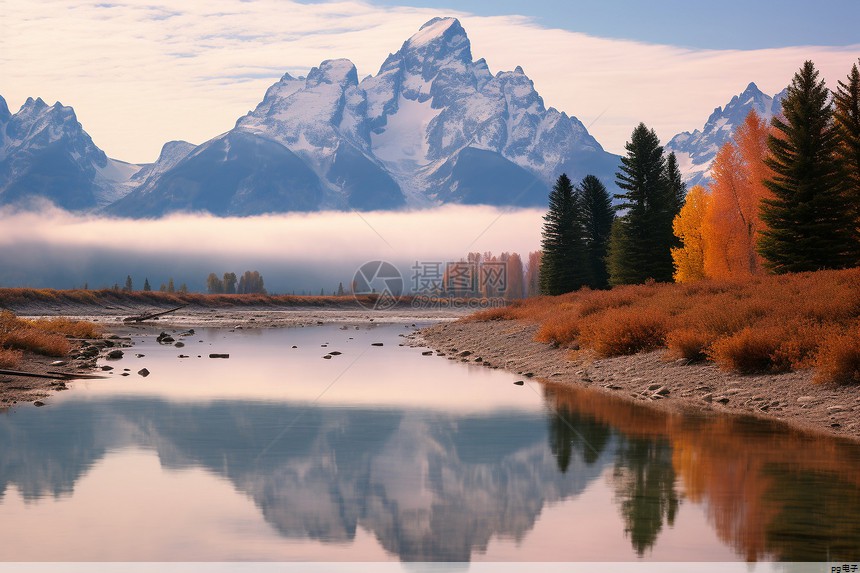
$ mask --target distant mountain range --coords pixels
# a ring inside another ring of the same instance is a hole
[[[173,212],[202,211],[225,216],[332,209],[381,210],[449,204],[484,204],[498,206],[546,206],[549,189],[559,174],[565,172],[575,181],[590,173],[599,177],[613,192],[619,157],[604,150],[578,119],[546,105],[521,68],[493,75],[484,59],[473,61],[467,33],[455,18],[433,18],[384,61],[377,75],[358,80],[356,68],[349,60],[326,60],[302,78],[286,74],[269,88],[257,108],[239,119],[233,129],[200,145],[179,141],[167,142],[155,164],[136,165],[108,158],[86,133],[70,107],[29,99],[14,116],[0,96],[0,204],[20,204],[42,197],[68,210],[132,217],[157,217]],[[751,108],[768,118],[778,106],[780,94],[771,99],[753,85],[712,114],[703,130],[676,135],[666,147],[677,154],[687,183],[707,181],[711,160]]]
[[[732,138],[735,129],[742,124],[751,111],[755,110],[759,116],[768,121],[775,115],[780,113],[782,101],[786,94],[787,88],[771,97],[763,93],[754,83],[750,83],[742,93],[736,96],[723,108],[717,106],[701,130],[683,132],[673,137],[665,146],[665,152],[674,152],[678,160],[683,179],[689,188],[696,184],[707,185],[711,180],[711,165],[719,149]]]

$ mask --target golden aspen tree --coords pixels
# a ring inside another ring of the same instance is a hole
[[[753,276],[762,272],[761,261],[756,246],[762,226],[759,211],[761,200],[769,195],[763,183],[770,172],[764,162],[767,149],[768,127],[753,110],[735,133],[734,141],[727,142],[717,154],[712,167],[711,197],[705,215],[703,226],[704,244],[704,271],[707,277],[721,279]]]
[[[702,186],[696,185],[687,194],[685,203],[673,221],[673,230],[676,237],[681,240],[682,246],[670,249],[675,269],[673,277],[676,282],[689,282],[705,279],[704,260],[704,254],[705,248],[703,234],[703,224],[710,196]]]

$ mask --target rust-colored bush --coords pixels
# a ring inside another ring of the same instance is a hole
[[[14,368],[18,366],[21,360],[23,353],[19,350],[15,350],[3,348],[0,348],[0,368]]]
[[[669,356],[673,358],[681,358],[693,361],[701,361],[707,359],[707,352],[714,338],[702,329],[682,328],[678,328],[669,332],[666,337],[666,344]]]
[[[743,374],[768,373],[784,372],[790,370],[791,362],[778,352],[784,341],[782,332],[775,328],[757,328],[747,327],[732,335],[718,340],[710,347],[709,356],[721,367],[727,370],[733,370]]]
[[[842,364],[841,370],[850,369],[850,346],[840,339],[832,348],[848,348],[839,356],[824,348],[824,341],[835,333],[855,332],[860,318],[860,268],[836,271],[824,271],[773,276],[756,276],[743,280],[703,281],[681,284],[654,284],[618,287],[608,291],[584,290],[555,297],[536,297],[502,310],[488,311],[485,318],[475,314],[473,319],[520,319],[539,323],[536,340],[573,347],[590,348],[605,356],[629,353],[664,345],[669,348],[669,355],[694,360],[704,357],[718,362],[722,367],[744,373],[783,371],[814,366],[822,369],[828,361]]]
[[[821,383],[852,384],[860,384],[860,343],[859,332],[856,331],[848,334],[842,333],[829,336],[824,341],[815,363],[816,368],[815,381]]]
[[[592,348],[601,356],[605,357],[634,354],[638,352],[658,348],[664,345],[668,327],[666,315],[655,309],[640,309],[634,312],[624,308],[611,308],[588,324],[583,326],[582,341],[585,346]]]

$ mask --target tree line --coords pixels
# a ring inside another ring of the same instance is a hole
[[[728,143],[719,150],[712,166],[712,182],[708,188],[696,186],[687,193],[674,153],[666,155],[654,131],[641,123],[634,129],[615,178],[621,192],[614,207],[605,186],[591,174],[575,185],[563,173],[551,191],[542,232],[539,285],[541,294],[557,295],[584,287],[597,288],[654,281],[662,282],[758,275],[763,272],[778,273],[847,268],[860,264],[860,74],[856,65],[832,94],[819,79],[813,63],[807,60],[794,77],[782,105],[782,113],[771,120],[770,126],[752,111]]]
[[[673,227],[682,244],[671,252],[676,266],[675,280],[682,282],[711,278],[744,278],[768,272],[779,273],[849,268],[860,264],[860,71],[855,63],[845,82],[839,81],[834,93],[826,88],[812,62],[807,61],[794,76],[783,103],[782,114],[772,119],[769,125],[753,111],[716,156],[712,169],[712,184],[707,188],[693,187]]]
[[[264,280],[261,274],[256,271],[245,271],[239,278],[234,272],[225,272],[221,278],[213,272],[208,275],[206,281],[206,286],[208,294],[267,294],[264,284]]]

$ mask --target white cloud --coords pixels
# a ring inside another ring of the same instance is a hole
[[[334,212],[274,215],[242,218],[220,218],[209,215],[174,215],[154,220],[109,219],[72,214],[47,206],[36,211],[15,212],[7,208],[0,211],[0,285],[72,287],[87,281],[93,286],[107,286],[131,273],[141,283],[145,274],[156,284],[170,274],[193,288],[201,288],[207,273],[258,268],[271,286],[281,292],[285,290],[336,286],[339,280],[347,283],[361,264],[373,260],[387,260],[397,264],[406,277],[414,262],[447,262],[459,260],[469,252],[519,252],[526,260],[528,252],[538,250],[544,211],[535,209],[507,210],[485,207],[450,206],[411,212]]]
[[[238,117],[258,103],[268,86],[284,72],[303,73],[326,58],[347,57],[354,61],[362,76],[375,73],[387,54],[394,51],[424,22],[435,15],[458,15],[472,40],[474,57],[485,57],[494,72],[522,65],[548,104],[580,118],[607,149],[619,152],[635,124],[642,120],[655,129],[664,141],[677,132],[702,126],[709,113],[753,81],[769,94],[781,90],[805,59],[812,59],[830,84],[844,77],[860,51],[860,44],[843,48],[803,47],[748,51],[705,51],[597,38],[565,31],[546,29],[521,16],[479,17],[452,10],[378,7],[353,1],[302,4],[285,0],[218,0],[175,3],[162,0],[54,0],[42,2],[11,0],[5,5],[3,48],[0,52],[0,92],[15,110],[28,95],[73,106],[85,128],[109,155],[131,161],[153,161],[165,140],[180,139],[201,142],[231,128]]]

